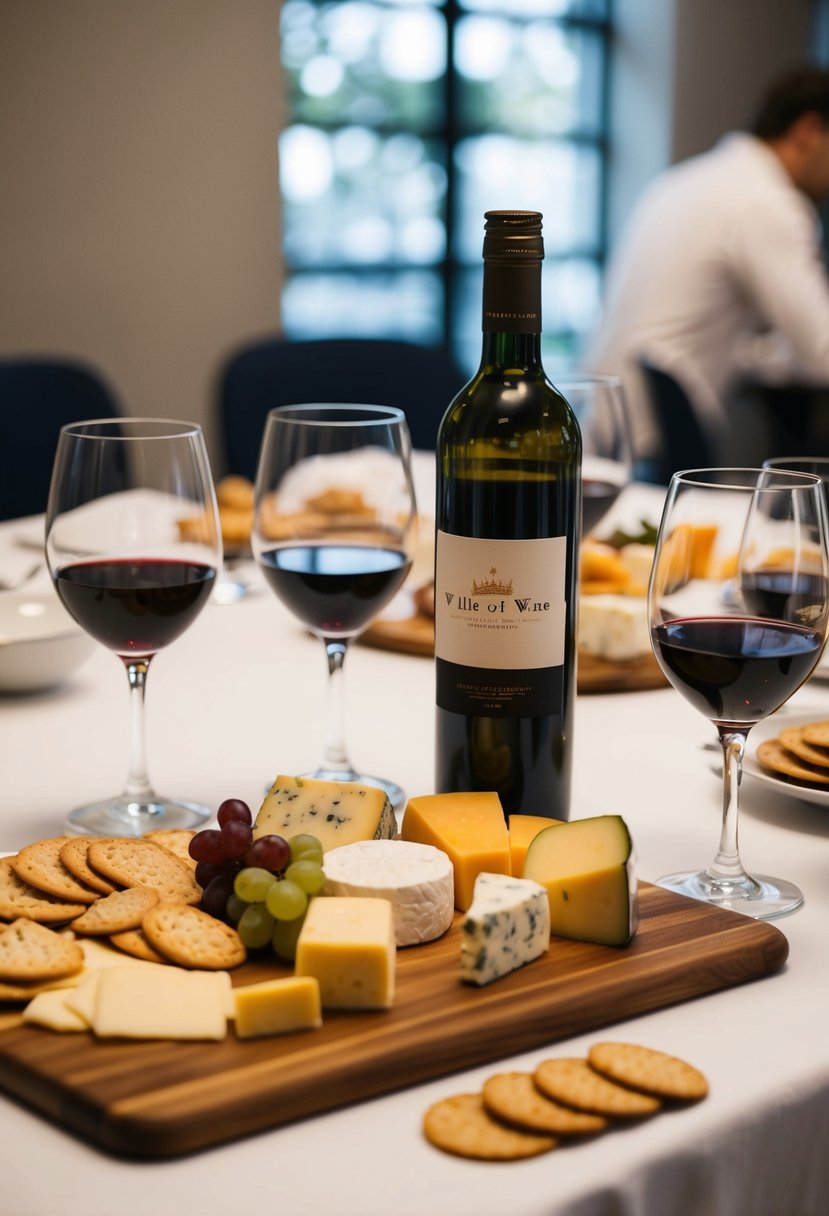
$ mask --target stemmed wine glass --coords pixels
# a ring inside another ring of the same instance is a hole
[[[723,814],[719,848],[712,863],[703,871],[668,875],[658,881],[669,889],[765,920],[793,910],[803,901],[801,891],[789,881],[745,872],[738,850],[738,799],[743,753],[750,728],[777,710],[807,679],[820,658],[829,619],[829,563],[826,510],[818,477],[770,469],[704,469],[676,473],[671,480],[659,531],[648,597],[652,647],[666,677],[694,707],[713,721],[723,748]]]
[[[186,630],[208,601],[221,563],[221,541],[213,482],[201,427],[185,422],[140,418],[77,422],[63,427],[58,440],[46,517],[46,560],[57,592],[70,614],[92,637],[115,653],[125,665],[131,693],[130,754],[127,780],[122,794],[73,810],[68,817],[69,830],[92,834],[138,836],[151,829],[192,827],[210,816],[210,810],[198,804],[158,796],[149,781],[145,755],[144,698],[148,668],[155,655]],[[187,534],[179,525],[196,517],[201,521],[198,539],[183,539]]]
[[[269,585],[286,606],[324,643],[329,673],[329,719],[321,767],[309,776],[330,780],[358,781],[382,787],[396,807],[405,795],[393,781],[357,773],[347,755],[344,725],[343,667],[349,642],[361,633],[397,592],[410,570],[416,537],[416,504],[410,464],[411,442],[403,411],[389,407],[337,404],[297,404],[273,409],[268,416],[260,453],[256,483],[253,551]]]
[[[584,538],[594,532],[607,515],[632,476],[633,463],[630,427],[625,396],[621,378],[607,375],[585,376],[556,378],[555,386],[567,400],[576,416],[582,435],[583,448],[582,471],[582,533]]]

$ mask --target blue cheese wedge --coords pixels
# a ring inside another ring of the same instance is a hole
[[[393,808],[385,792],[378,788],[357,783],[326,781],[302,777],[280,775],[276,779],[257,815],[253,830],[254,839],[270,833],[288,838],[299,833],[310,833],[319,839],[324,851],[363,840],[392,838],[397,831]]]
[[[472,902],[461,925],[461,978],[466,982],[482,986],[496,980],[542,955],[548,950],[550,942],[550,924],[549,903],[545,888],[535,881],[484,872],[476,877]]]

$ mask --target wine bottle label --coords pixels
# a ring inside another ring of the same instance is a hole
[[[435,622],[437,673],[437,702],[440,707],[457,713],[499,716],[535,716],[549,712],[551,699],[561,682],[561,668],[565,658],[565,577],[567,542],[565,537],[524,540],[499,540],[463,537],[438,530],[436,540]]]

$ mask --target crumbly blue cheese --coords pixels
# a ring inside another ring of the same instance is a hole
[[[270,833],[288,838],[299,833],[310,833],[319,839],[324,851],[361,840],[390,839],[396,834],[396,823],[393,808],[384,791],[376,787],[355,783],[326,781],[310,778],[280,775],[276,779],[257,815],[253,830],[254,839]]]
[[[486,985],[546,953],[550,943],[549,902],[545,888],[535,881],[484,872],[476,877],[472,901],[461,927],[461,979],[477,985]]]
[[[613,594],[582,595],[579,602],[578,643],[579,649],[584,653],[612,661],[631,660],[651,653],[646,600],[641,597],[625,596]]]

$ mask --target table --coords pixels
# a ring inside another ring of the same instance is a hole
[[[271,1208],[289,1216],[611,1216],[824,1216],[829,1209],[829,1049],[825,1010],[829,1001],[829,810],[782,796],[747,778],[743,784],[742,849],[747,865],[792,877],[807,894],[804,908],[777,923],[790,941],[790,960],[781,972],[767,979],[615,1025],[611,1037],[646,1043],[692,1060],[709,1076],[712,1091],[706,1102],[528,1162],[494,1166],[441,1155],[421,1138],[420,1121],[427,1106],[442,1096],[478,1088],[493,1066],[479,1068],[177,1161],[140,1165],[111,1159],[0,1095],[0,1215],[14,1216],[159,1216],[185,1209],[207,1216]],[[188,633],[154,661],[147,689],[150,773],[160,791],[201,800],[212,806],[235,795],[259,807],[266,784],[280,771],[301,771],[315,764],[321,745],[325,665],[320,643],[306,635],[250,570],[253,592],[231,606],[209,605]],[[716,844],[720,799],[708,724],[671,689],[577,699],[573,817],[610,812],[623,814],[635,838],[643,879],[709,860]],[[65,812],[82,801],[120,788],[127,760],[127,684],[117,659],[99,649],[65,685],[47,694],[0,698],[0,842],[7,850],[60,830]],[[348,660],[349,732],[356,764],[394,777],[412,794],[432,792],[433,670],[429,660],[356,647]],[[507,1058],[496,1067],[530,1068],[551,1053],[584,1055],[596,1032],[547,1049]],[[812,680],[789,705],[829,718],[829,684]],[[0,557],[15,544],[15,523],[0,528]]]

